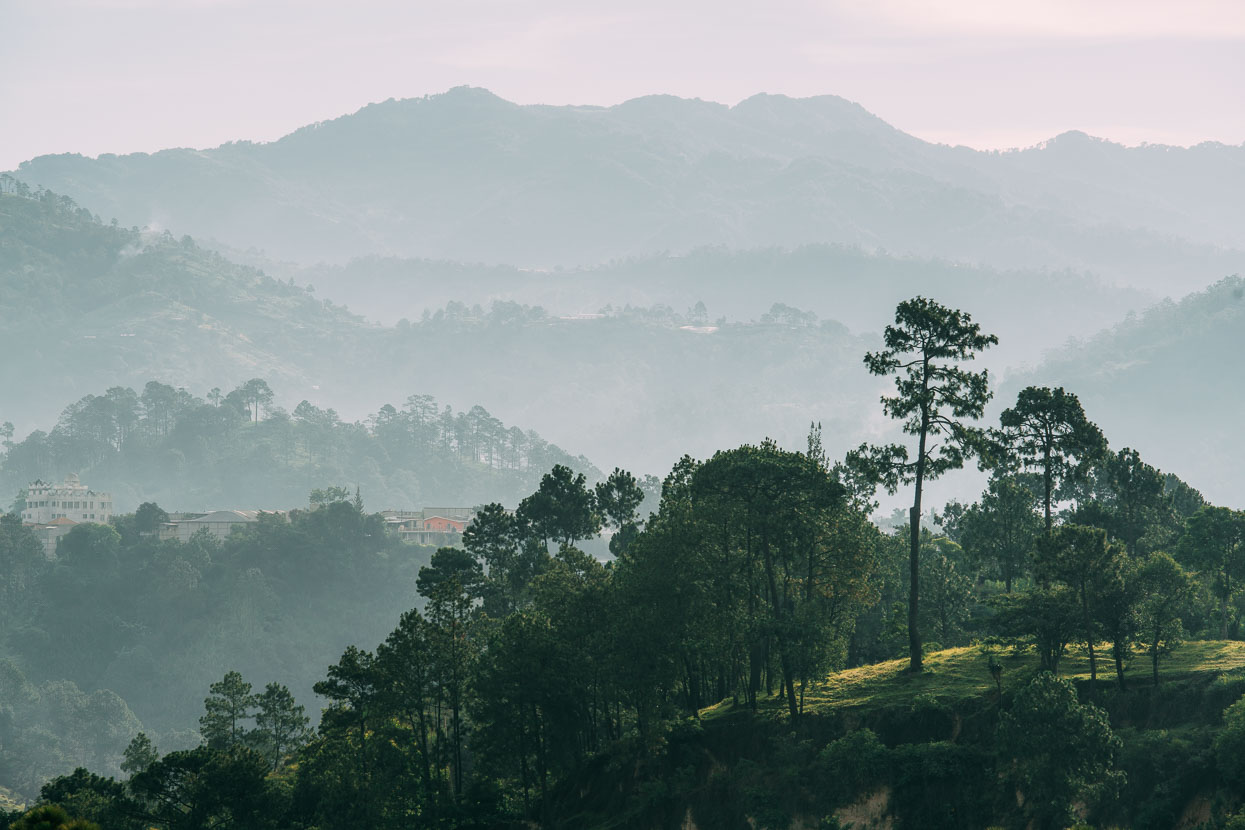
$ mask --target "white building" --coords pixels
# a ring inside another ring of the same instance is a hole
[[[61,484],[47,483],[38,480],[28,485],[22,517],[24,523],[46,525],[57,519],[65,518],[78,523],[84,522],[109,523],[113,514],[112,494],[93,491],[82,484],[76,474],[69,474]]]

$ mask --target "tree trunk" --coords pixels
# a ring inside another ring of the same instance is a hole
[[[1044,451],[1044,509],[1046,534],[1049,536],[1052,531],[1052,514],[1051,510],[1052,494],[1052,484],[1051,453],[1050,444],[1052,439],[1048,435]]]
[[[1228,596],[1225,590],[1225,594],[1221,598],[1220,604],[1221,624],[1221,639],[1224,640],[1228,639]],[[1225,586],[1227,584],[1225,580]]]
[[[1092,629],[1092,623],[1088,606],[1088,600],[1082,587],[1083,622],[1084,626],[1091,673],[1091,696],[1096,694],[1096,657],[1094,649],[1094,637]]]
[[[793,723],[799,718],[799,710],[794,689],[793,675],[790,664],[789,658],[784,649],[781,660],[784,678],[783,678],[790,715]]]
[[[909,670],[913,673],[920,673],[923,669],[922,643],[919,631],[918,615],[919,611],[919,564],[920,542],[920,483],[918,479],[916,500],[910,514],[910,589],[908,615],[910,662]]]
[[[1126,683],[1123,665],[1123,660],[1124,644],[1118,641],[1113,644],[1113,653],[1119,687],[1121,691],[1126,691]]]
[[[926,436],[924,427],[920,436],[914,499],[910,514],[910,586],[908,616],[910,659],[909,672],[920,673],[923,669],[922,641],[919,631],[919,579],[921,506]]]

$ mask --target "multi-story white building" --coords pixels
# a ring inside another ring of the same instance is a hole
[[[76,474],[68,474],[62,483],[47,483],[38,480],[28,485],[22,519],[25,523],[46,525],[57,519],[66,518],[79,523],[84,522],[109,523],[113,514],[113,504],[111,494],[91,490],[81,483]]]

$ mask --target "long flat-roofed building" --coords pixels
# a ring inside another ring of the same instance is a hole
[[[179,514],[180,517],[163,525],[159,533],[160,539],[176,539],[182,542],[188,542],[195,533],[204,529],[221,540],[225,539],[236,529],[258,521],[260,514],[269,513],[286,517],[284,511],[238,510],[221,510],[202,514]]]

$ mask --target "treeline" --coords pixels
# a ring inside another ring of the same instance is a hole
[[[76,472],[95,489],[112,490],[118,503],[155,501],[178,508],[233,507],[286,507],[301,503],[309,489],[325,481],[347,481],[362,487],[371,502],[383,500],[386,506],[409,507],[425,502],[472,504],[492,499],[514,503],[549,467],[563,463],[594,476],[600,475],[584,457],[575,458],[530,431],[507,426],[479,406],[458,413],[427,395],[411,395],[401,409],[386,404],[365,422],[343,422],[334,411],[303,401],[291,413],[274,404],[274,392],[263,379],[253,379],[226,393],[214,388],[204,398],[153,380],[140,391],[116,386],[99,395],[88,395],[65,409],[52,431],[36,431],[14,443],[11,427],[5,427],[5,452],[0,458],[0,479],[14,491],[31,481]]]
[[[997,633],[1030,636],[1042,656],[1042,666],[1054,671],[1068,642],[1083,640],[1090,655],[1091,678],[1097,675],[1094,646],[1105,636],[1113,642],[1120,685],[1124,683],[1123,662],[1137,635],[1148,638],[1158,680],[1157,658],[1180,633],[1179,618],[1190,613],[1175,597],[1185,595],[1188,577],[1163,550],[1182,551],[1187,565],[1200,571],[1220,600],[1220,636],[1227,636],[1232,567],[1223,560],[1234,557],[1230,531],[1206,531],[1206,526],[1234,528],[1231,510],[1206,506],[1199,492],[1145,463],[1137,451],[1127,448],[1112,453],[1101,430],[1087,417],[1077,397],[1061,388],[1031,387],[1021,390],[1014,405],[1002,411],[998,428],[977,426],[992,393],[988,371],[972,372],[967,364],[999,341],[962,312],[919,297],[898,305],[894,325],[885,327],[884,349],[864,355],[871,373],[894,378],[895,395],[882,398],[883,413],[898,420],[917,445],[862,446],[848,454],[842,469],[860,498],[870,498],[880,485],[892,493],[911,484],[913,499],[908,529],[907,629],[910,670],[921,672],[924,648],[921,579],[926,550],[920,528],[925,484],[977,457],[980,468],[993,472],[990,486],[978,506],[948,506],[946,525],[977,555],[977,566],[992,564],[1009,595],[1018,577],[1034,576],[1034,585],[1000,612]],[[933,582],[934,602],[945,603],[966,592],[946,589],[956,563],[943,555]],[[944,634],[955,614],[943,610],[939,625]],[[1067,504],[1060,526],[1055,527],[1057,505]],[[1040,533],[1034,533],[1034,511],[1041,515]]]

